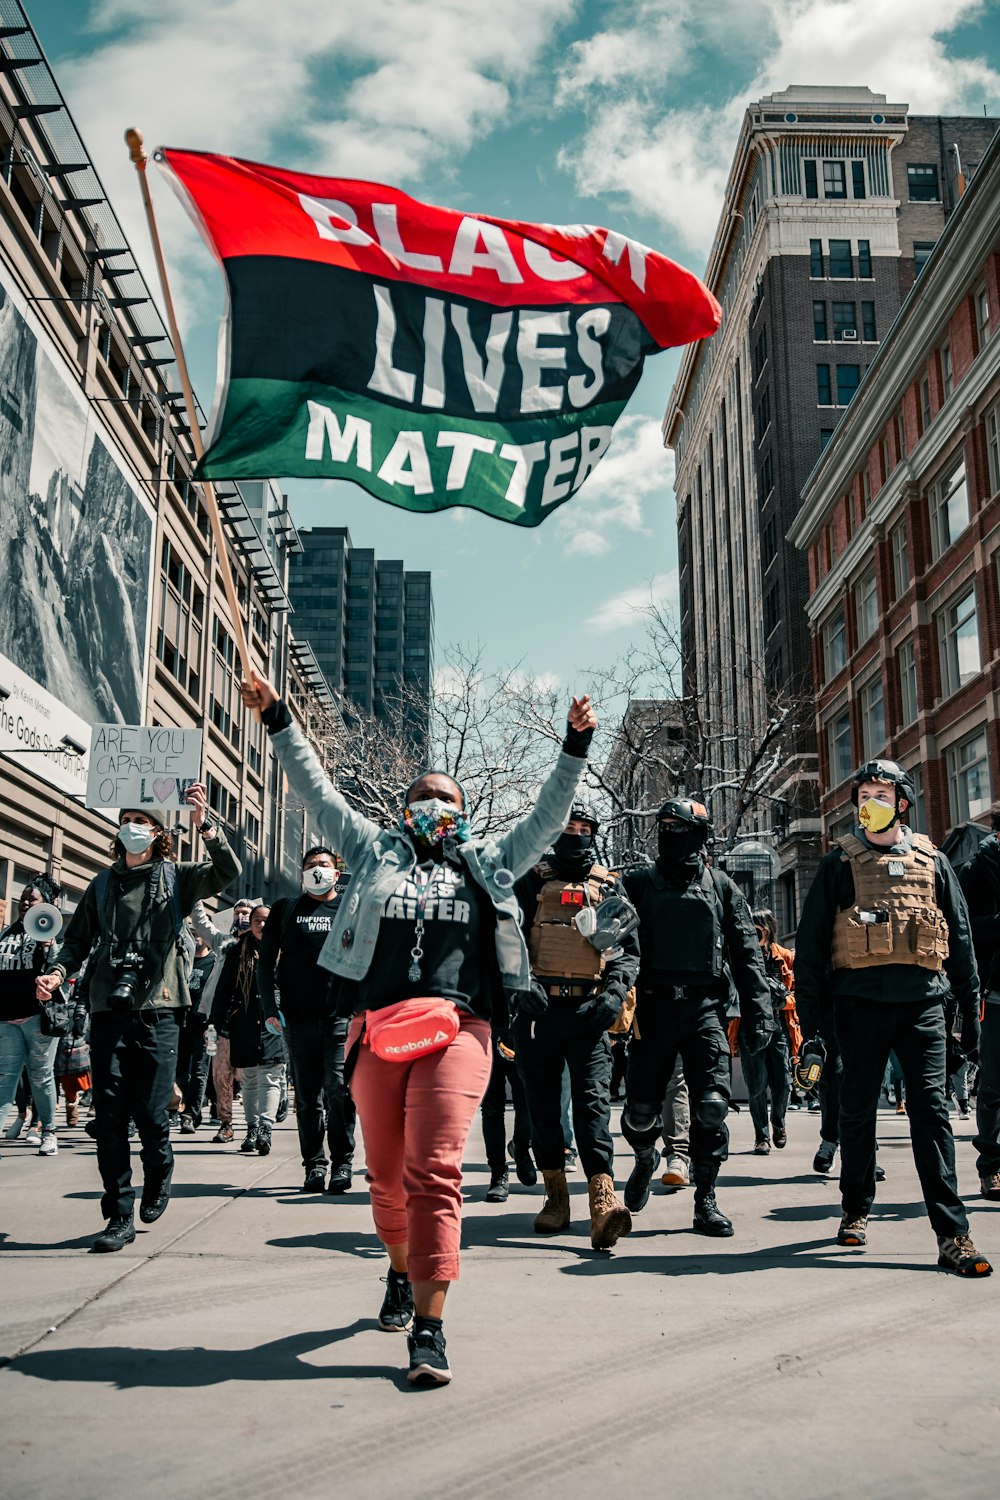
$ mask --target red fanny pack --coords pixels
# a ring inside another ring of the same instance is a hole
[[[407,1062],[446,1048],[452,1043],[460,1030],[460,1013],[454,1002],[443,998],[413,998],[366,1014],[365,1039],[375,1054],[385,1061]]]

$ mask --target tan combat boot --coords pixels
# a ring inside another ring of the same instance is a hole
[[[565,1171],[559,1170],[543,1170],[543,1177],[546,1193],[546,1199],[542,1209],[534,1220],[535,1231],[539,1233],[557,1233],[565,1229],[570,1223],[570,1208],[568,1188]]]
[[[66,1122],[68,1127],[74,1127],[78,1124],[79,1114],[79,1106],[77,1101],[66,1101]]]
[[[591,1243],[595,1250],[611,1250],[621,1236],[629,1234],[633,1225],[630,1211],[618,1201],[615,1194],[613,1181],[610,1175],[600,1174],[591,1178],[588,1183],[591,1217]]]

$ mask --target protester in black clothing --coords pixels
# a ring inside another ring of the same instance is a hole
[[[146,1225],[158,1219],[168,1205],[173,1167],[168,1108],[173,1096],[180,1020],[189,1003],[182,921],[198,899],[218,894],[240,874],[241,866],[219,830],[206,817],[206,786],[196,782],[185,794],[209,854],[206,861],[174,864],[172,836],[165,827],[166,813],[155,808],[121,809],[114,846],[115,864],[92,880],[68,925],[49,970],[36,981],[40,999],[49,996],[66,977],[78,973],[94,948],[87,972],[92,1015],[91,1047],[97,1152],[104,1190],[102,1207],[109,1223],[92,1248],[115,1252],[135,1239],[129,1136],[129,1118],[134,1119],[141,1140],[144,1183],[139,1216]]]
[[[246,1122],[246,1135],[239,1149],[245,1153],[269,1154],[280,1096],[281,1080],[284,1070],[284,1047],[279,1030],[269,1025],[257,982],[257,972],[261,940],[270,908],[261,903],[252,910],[249,929],[226,954],[214,995],[210,1023],[229,1040],[231,1062],[241,1082],[241,1092]]]
[[[597,863],[592,845],[600,824],[591,808],[575,804],[564,830],[545,859],[517,883],[516,892],[522,913],[536,987],[521,1000],[513,1031],[517,1062],[524,1080],[536,1162],[543,1172],[547,1200],[534,1222],[537,1233],[556,1233],[568,1226],[570,1213],[561,1112],[563,1068],[569,1068],[574,1133],[579,1157],[588,1180],[593,1248],[609,1249],[631,1229],[631,1216],[614,1195],[610,1087],[612,1060],[607,1028],[616,1022],[638,969],[638,948],[633,923],[616,948],[602,952],[580,929],[579,917],[597,926],[602,906],[612,898],[624,907],[622,887],[617,876]]]
[[[852,778],[852,800],[858,811],[858,826],[823,857],[805,902],[797,934],[795,964],[796,996],[804,1037],[813,1038],[830,1003],[843,1061],[840,1114],[842,1220],[837,1243],[855,1247],[866,1244],[867,1218],[876,1194],[876,1116],[889,1050],[895,1050],[904,1072],[913,1153],[928,1214],[938,1241],[940,1267],[964,1276],[987,1276],[992,1268],[970,1240],[968,1218],[957,1188],[954,1145],[946,1097],[946,1000],[950,984],[963,1019],[962,1042],[967,1055],[977,1051],[979,1038],[979,985],[965,901],[949,861],[925,838],[900,821],[913,802],[913,785],[909,773],[893,761],[877,760],[862,765]]]
[[[296,898],[283,898],[275,902],[264,930],[257,976],[266,1016],[276,1025],[283,1025],[295,1091],[297,1128],[305,1176],[303,1192],[323,1192],[328,1158],[323,1141],[329,1149],[330,1178],[325,1191],[340,1195],[350,1190],[355,1139],[355,1108],[344,1081],[345,1044],[350,1016],[338,1014],[339,981],[317,961],[336,914],[338,871],[334,851],[319,845],[306,853],[302,867],[302,894]]]
[[[977,852],[960,872],[960,882],[967,901],[984,1003],[979,1058],[980,1069],[976,1099],[977,1132],[973,1142],[978,1152],[977,1166],[983,1198],[1000,1202],[1000,835],[1000,802],[990,810],[994,833],[981,843]]]
[[[725,1018],[732,976],[741,1004],[741,1047],[750,1054],[759,1051],[775,1027],[771,997],[747,900],[729,876],[709,868],[702,853],[712,827],[704,804],[682,797],[665,802],[658,814],[658,857],[655,865],[628,872],[623,884],[639,915],[640,964],[635,1035],[630,1042],[622,1132],[637,1155],[624,1200],[633,1213],[645,1207],[658,1157],[656,1143],[662,1128],[661,1112],[666,1089],[679,1052],[691,1100],[690,1150],[695,1189],[693,1228],[708,1235],[730,1236],[733,1224],[717,1207],[715,1187],[721,1163],[727,1159],[731,1061]]]
[[[188,982],[191,1004],[180,1026],[176,1081],[183,1099],[180,1128],[182,1134],[193,1134],[202,1123],[205,1092],[211,1060],[205,1045],[209,1016],[202,1007],[205,987],[219,960],[201,935],[196,934],[194,960]]]
[[[491,1180],[484,1201],[495,1203],[506,1202],[509,1191],[509,1177],[507,1163],[507,1144],[505,1124],[507,1091],[509,1084],[514,1116],[513,1136],[510,1144],[519,1182],[526,1187],[537,1184],[537,1173],[531,1154],[531,1124],[523,1084],[512,1052],[513,1038],[509,1043],[494,1037],[491,1076],[481,1104],[482,1131]]]

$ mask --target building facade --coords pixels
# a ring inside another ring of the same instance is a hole
[[[771,703],[780,696],[806,699],[812,690],[812,655],[805,623],[808,577],[804,558],[788,540],[805,482],[876,355],[883,337],[956,206],[960,177],[981,161],[996,127],[995,120],[920,118],[866,88],[795,87],[753,102],[745,116],[705,279],[725,309],[719,335],[687,350],[663,421],[664,440],[676,453],[681,622],[686,691],[702,698],[707,719],[719,727],[714,760],[723,779],[737,774],[759,738]],[[793,931],[819,852],[816,742],[811,723],[805,721],[790,747],[776,791],[781,803],[747,822],[746,834],[774,836],[782,862],[776,892],[780,930]],[[726,807],[713,809],[717,823],[729,815]]]
[[[382,717],[392,716],[403,702],[416,740],[423,744],[427,740],[432,666],[433,610],[430,572],[405,571],[402,561],[377,561],[372,549],[354,547],[346,527],[314,527],[300,532],[302,549],[291,560],[290,587],[298,637],[309,642],[327,682],[358,714]]]
[[[981,157],[956,210],[824,454],[804,487],[801,509],[790,536],[808,561],[809,589],[807,608],[818,692],[816,721],[822,818],[827,839],[836,838],[854,824],[848,780],[855,765],[874,755],[890,755],[911,769],[918,794],[912,822],[939,843],[951,825],[985,817],[1000,788],[1000,342],[1000,135]]]
[[[7,903],[31,874],[45,869],[63,883],[69,910],[108,856],[115,815],[85,807],[91,725],[101,722],[204,728],[203,772],[211,805],[244,863],[242,881],[229,894],[274,895],[283,885],[287,844],[282,778],[262,726],[241,708],[234,628],[213,553],[201,488],[192,482],[193,455],[169,339],[138,266],[22,7],[11,4],[24,26],[7,25],[0,41],[0,903]],[[255,668],[286,689],[290,667],[288,555],[299,546],[284,495],[271,481],[257,486],[220,486],[220,500],[243,622]],[[186,814],[178,815],[179,858],[199,852]]]

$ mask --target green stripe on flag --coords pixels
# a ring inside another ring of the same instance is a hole
[[[198,469],[198,477],[232,480],[273,476],[344,479],[356,482],[378,498],[411,511],[432,512],[462,505],[517,525],[536,526],[579,487],[603,455],[625,403],[621,401],[505,424],[408,411],[325,385],[239,378],[230,380],[218,432]]]

